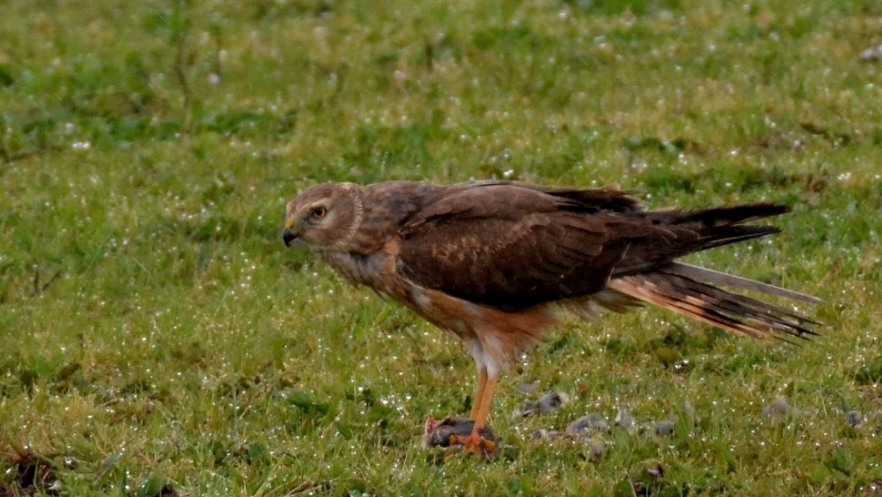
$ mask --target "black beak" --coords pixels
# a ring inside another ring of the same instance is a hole
[[[289,247],[291,243],[297,239],[297,235],[293,232],[287,229],[283,231],[282,238],[286,246]]]

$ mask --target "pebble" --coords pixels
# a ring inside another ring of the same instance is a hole
[[[581,417],[569,424],[565,430],[565,435],[572,437],[576,437],[587,431],[597,433],[609,433],[609,425],[603,417],[595,413],[590,413]]]
[[[871,47],[864,50],[860,53],[860,59],[866,61],[876,61],[882,59],[882,45],[878,45],[880,46]]]
[[[520,417],[528,417],[537,413],[548,413],[553,411],[568,403],[569,399],[565,393],[550,392],[543,395],[537,400],[529,400],[525,402],[522,409],[518,415]]]
[[[634,424],[633,419],[628,412],[623,409],[619,409],[614,422],[616,426],[620,427],[627,431],[631,431]]]
[[[672,419],[667,419],[659,422],[656,426],[656,435],[661,436],[669,436],[673,434],[675,430],[676,421]]]
[[[848,425],[853,428],[857,428],[863,421],[863,417],[861,413],[857,410],[853,410],[848,412],[845,416],[845,420]]]

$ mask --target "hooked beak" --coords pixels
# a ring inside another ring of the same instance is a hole
[[[300,227],[293,217],[287,217],[284,227],[284,230],[282,234],[282,239],[286,246],[286,247],[290,247],[291,243],[296,240],[299,236]]]
[[[297,239],[298,235],[290,229],[285,229],[282,235],[282,239],[286,246],[286,247],[290,247],[291,243]]]

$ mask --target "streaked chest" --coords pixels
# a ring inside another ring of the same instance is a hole
[[[393,293],[392,288],[395,277],[392,270],[392,266],[388,256],[383,254],[373,254],[369,256],[337,252],[325,252],[320,254],[323,260],[348,281],[353,284],[369,286],[377,291],[389,294]]]
[[[420,287],[403,278],[395,271],[394,256],[388,253],[377,253],[366,257],[348,253],[327,252],[321,254],[322,258],[335,270],[349,282],[358,285],[366,285],[378,292],[389,296],[410,308],[429,321],[443,329],[452,332],[462,339],[474,334],[469,323],[479,319],[480,307],[446,295],[441,292]]]

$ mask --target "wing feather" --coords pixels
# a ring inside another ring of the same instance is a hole
[[[689,272],[688,266],[671,264],[675,259],[688,253],[776,233],[778,229],[772,226],[742,224],[749,221],[786,212],[786,206],[763,203],[695,210],[644,211],[635,200],[616,190],[579,190],[539,187],[517,183],[490,182],[455,186],[412,216],[400,231],[397,268],[400,273],[418,284],[466,300],[507,310],[523,309],[547,302],[589,296],[604,289],[610,279],[656,271],[662,268],[671,273]],[[757,312],[769,310],[750,304]],[[706,272],[703,277],[720,279]]]
[[[626,251],[630,239],[643,231],[661,231],[650,226],[642,227],[636,223],[627,230],[620,229],[622,221],[612,215],[624,204],[620,197],[611,196],[612,207],[609,212],[601,210],[598,198],[593,198],[589,213],[577,212],[575,195],[558,196],[516,184],[494,184],[461,190],[429,206],[415,217],[403,230],[399,254],[399,270],[416,283],[467,300],[508,310],[530,307],[544,302],[594,293],[603,288],[614,266]]]

